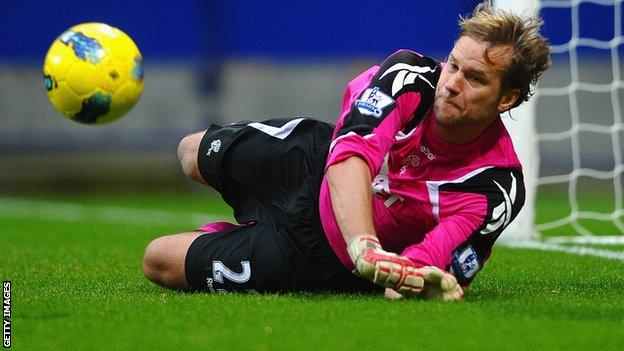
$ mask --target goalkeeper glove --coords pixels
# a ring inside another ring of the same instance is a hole
[[[426,266],[419,269],[423,274],[425,281],[425,286],[420,295],[421,298],[429,300],[455,301],[463,299],[463,288],[458,283],[456,279],[453,275],[449,274],[434,266]]]
[[[419,298],[427,300],[456,301],[463,299],[463,289],[457,282],[456,278],[452,275],[447,273],[436,267],[432,266],[426,266],[418,269],[422,274],[425,282],[424,287],[419,295]],[[400,299],[405,297],[392,289],[386,289],[385,297],[392,299]]]
[[[393,289],[402,295],[408,297],[419,294],[423,288],[424,282],[423,275],[408,258],[383,250],[377,237],[369,234],[364,234],[352,238],[348,244],[347,250],[351,259],[355,266],[354,273],[367,279],[378,285]]]

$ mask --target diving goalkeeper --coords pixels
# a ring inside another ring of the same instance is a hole
[[[478,5],[471,16],[460,20],[460,35],[444,63],[409,50],[401,50],[357,76],[345,88],[341,115],[335,126],[309,118],[275,119],[259,122],[243,122],[223,127],[213,125],[204,131],[186,136],[180,143],[178,153],[184,172],[192,179],[215,188],[233,209],[237,224],[222,222],[208,224],[192,232],[161,237],[148,244],[142,267],[147,278],[163,286],[180,290],[281,292],[292,291],[384,292],[389,297],[458,300],[487,261],[495,240],[520,211],[525,197],[522,169],[500,115],[529,99],[532,87],[550,63],[550,46],[540,34],[541,20],[521,17],[493,8],[488,1]]]

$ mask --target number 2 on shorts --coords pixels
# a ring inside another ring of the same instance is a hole
[[[249,261],[241,261],[241,265],[243,269],[241,273],[234,272],[220,261],[213,261],[212,269],[213,273],[213,278],[215,282],[223,283],[223,277],[235,283],[242,283],[246,282],[250,279],[251,273],[251,269]]]

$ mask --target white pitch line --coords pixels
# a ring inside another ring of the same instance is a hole
[[[579,255],[590,256],[621,261],[624,261],[624,252],[612,251],[580,246],[565,246],[557,244],[534,241],[528,241],[524,242],[518,241],[513,241],[500,244],[503,246],[514,248],[534,249],[544,251],[553,251]]]
[[[11,218],[31,219],[35,218],[59,222],[75,223],[82,222],[94,222],[128,224],[135,225],[155,224],[164,225],[177,223],[198,226],[212,221],[229,220],[224,216],[217,216],[209,214],[133,208],[113,206],[91,205],[82,205],[71,203],[62,203],[50,201],[9,198],[0,198],[0,217]],[[516,241],[501,242],[500,245],[513,248],[519,248],[561,252],[572,254],[591,256],[624,261],[624,252],[619,252],[579,246],[565,246],[550,242],[528,241],[524,242]]]
[[[41,200],[34,200],[11,198],[0,198],[0,217],[11,218],[31,219],[35,218],[53,221],[73,223],[80,222],[97,222],[127,224],[135,225],[156,224],[163,225],[181,223],[192,225],[199,225],[214,221],[227,220],[226,216],[219,216],[194,212],[180,212],[160,210],[131,208],[114,206],[88,205],[82,205],[70,203],[63,203]]]
[[[624,245],[624,235],[612,235],[610,236],[573,236],[551,237],[545,238],[545,241],[549,243],[562,244],[587,244],[610,245]]]

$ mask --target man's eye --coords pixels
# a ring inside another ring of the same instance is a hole
[[[485,82],[483,78],[475,76],[471,76],[470,78],[469,76],[469,79],[476,83],[480,84],[484,84],[484,82]]]

